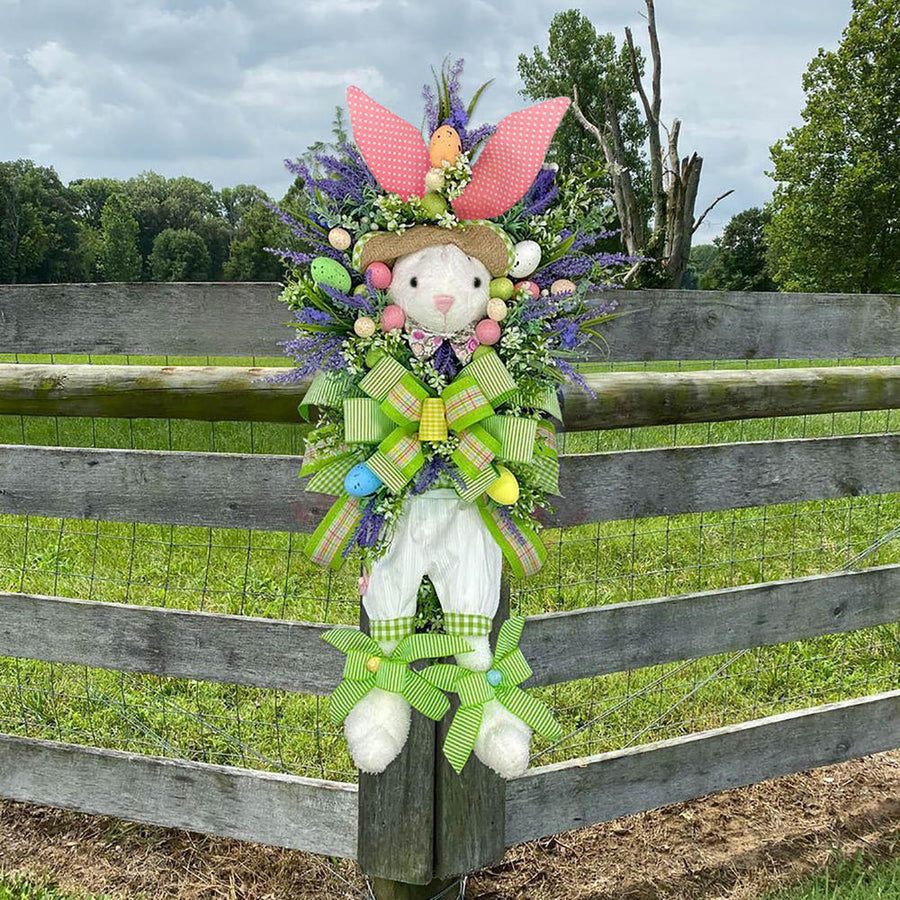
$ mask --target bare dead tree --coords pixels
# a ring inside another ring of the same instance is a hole
[[[631,28],[624,29],[634,87],[641,100],[648,132],[650,156],[650,174],[653,208],[653,223],[648,240],[630,174],[627,168],[618,115],[611,98],[607,97],[604,109],[604,121],[598,125],[586,118],[580,105],[577,87],[573,85],[573,112],[583,127],[596,138],[604,155],[612,181],[616,208],[622,227],[623,240],[628,254],[643,254],[659,260],[666,286],[676,287],[688,264],[693,235],[711,209],[732,191],[722,194],[695,220],[694,214],[703,160],[695,152],[683,158],[679,154],[678,145],[681,123],[676,117],[667,133],[667,147],[663,148],[661,136],[661,56],[656,24],[654,0],[645,0],[652,62],[651,93],[649,98],[644,87]],[[628,274],[629,279],[638,273],[641,266],[635,266]]]

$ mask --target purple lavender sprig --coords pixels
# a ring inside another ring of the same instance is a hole
[[[270,381],[293,383],[321,371],[337,371],[344,368],[345,362],[342,350],[342,337],[324,333],[312,333],[307,332],[289,340],[278,342],[284,349],[284,354],[293,358],[297,365],[294,369],[266,379]]]
[[[377,543],[386,520],[384,516],[374,511],[374,504],[370,503],[363,508],[362,516],[342,553],[342,557],[346,558],[354,546],[365,549],[373,547]]]
[[[337,303],[349,309],[362,311],[369,315],[375,315],[370,296],[363,294],[347,294],[331,286],[319,283],[318,287],[331,299]]]

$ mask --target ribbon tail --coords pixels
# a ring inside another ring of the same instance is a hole
[[[558,740],[562,735],[562,728],[550,711],[544,704],[517,687],[511,687],[505,690],[497,692],[497,699],[507,710],[520,719],[537,733],[548,740]]]
[[[350,681],[345,679],[340,683],[331,696],[329,704],[329,717],[335,725],[340,725],[353,708],[372,688],[374,681]]]
[[[464,706],[459,708],[455,714],[444,739],[443,752],[457,774],[461,772],[473,749],[482,720],[483,714],[483,704],[472,706]]]
[[[415,672],[407,669],[401,694],[409,702],[412,707],[427,717],[435,721],[440,720],[446,713],[450,705],[449,701],[441,691]]]
[[[536,530],[521,519],[515,519],[483,503],[478,506],[482,519],[501,549],[505,558],[516,577],[522,577],[533,574],[540,570],[547,557],[547,550]]]
[[[303,548],[312,561],[331,569],[338,569],[343,562],[342,552],[350,540],[363,515],[358,498],[345,494],[337,499]]]

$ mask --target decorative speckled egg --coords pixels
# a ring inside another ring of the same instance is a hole
[[[504,320],[508,314],[508,308],[504,300],[494,297],[489,300],[486,309],[488,317],[496,322],[500,322]]]
[[[497,343],[500,338],[501,332],[499,324],[491,318],[487,318],[478,322],[475,331],[475,335],[481,344],[490,346]]]
[[[541,249],[538,243],[532,240],[526,240],[517,243],[514,248],[515,254],[514,262],[508,273],[515,278],[523,278],[533,273],[539,266],[541,259]]]
[[[513,294],[514,288],[513,282],[509,278],[503,277],[492,279],[490,283],[490,296],[504,300],[509,300]]]
[[[496,502],[501,505],[507,506],[515,504],[519,497],[519,486],[516,477],[510,470],[503,466],[497,466],[500,476],[486,491],[487,495]]]
[[[373,262],[366,268],[366,275],[376,289],[385,290],[390,286],[392,279],[392,274],[390,269],[384,262]]]
[[[426,191],[437,192],[443,189],[445,182],[445,177],[441,168],[432,168],[426,173],[425,180],[425,185]]]
[[[329,232],[328,236],[329,244],[334,248],[340,251],[344,251],[350,247],[352,240],[348,231],[341,227],[334,227]]]
[[[521,281],[515,284],[515,290],[518,291],[524,288],[529,291],[534,299],[537,299],[540,295],[540,288],[535,282],[529,281]]]
[[[351,286],[351,276],[345,267],[335,260],[329,257],[320,256],[313,259],[310,266],[311,276],[316,283],[327,285],[345,293],[349,291]]]
[[[429,146],[429,156],[432,166],[440,168],[445,161],[450,166],[455,163],[462,151],[461,141],[458,132],[451,126],[445,125],[437,129],[432,135]]]
[[[575,283],[568,279],[557,279],[551,286],[550,291],[551,295],[564,294],[573,293],[576,289]]]
[[[369,496],[380,488],[382,484],[381,479],[364,463],[359,463],[348,472],[344,480],[344,487],[348,494],[359,497]]]
[[[353,328],[356,335],[362,338],[366,338],[370,337],[375,333],[376,327],[375,321],[371,318],[367,316],[363,316],[356,319]]]
[[[397,329],[402,328],[405,322],[406,316],[402,308],[395,304],[390,304],[383,309],[380,320],[381,326],[384,331],[391,331]]]
[[[448,203],[440,194],[429,192],[424,195],[421,199],[421,203],[426,212],[430,217],[435,219],[448,210]]]

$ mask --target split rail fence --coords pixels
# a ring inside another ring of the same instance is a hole
[[[748,783],[900,747],[900,690],[889,691],[537,768],[505,783],[472,758],[458,777],[439,753],[443,727],[416,715],[408,746],[384,774],[352,784],[0,734],[0,797],[356,859],[381,896],[427,896],[453,877],[495,861],[509,845]],[[804,577],[528,617],[521,642],[537,686],[900,621],[900,564]],[[0,513],[281,531],[311,531],[331,499],[303,492],[297,456],[6,445],[0,446]],[[0,655],[327,696],[340,680],[343,657],[320,639],[326,625],[4,592],[0,596]],[[562,498],[545,522],[551,529],[620,519],[900,492],[900,433],[887,433],[574,454],[562,457]],[[276,285],[266,284],[0,285],[0,353],[267,356],[289,335]],[[607,329],[612,361],[892,358],[900,353],[900,297],[647,291],[623,295],[624,315]],[[595,397],[567,389],[563,411],[567,431],[900,408],[900,365],[608,373],[588,375]],[[264,380],[278,370],[230,366],[141,366],[0,363],[0,415],[182,418],[209,421],[294,422],[301,387]]]

